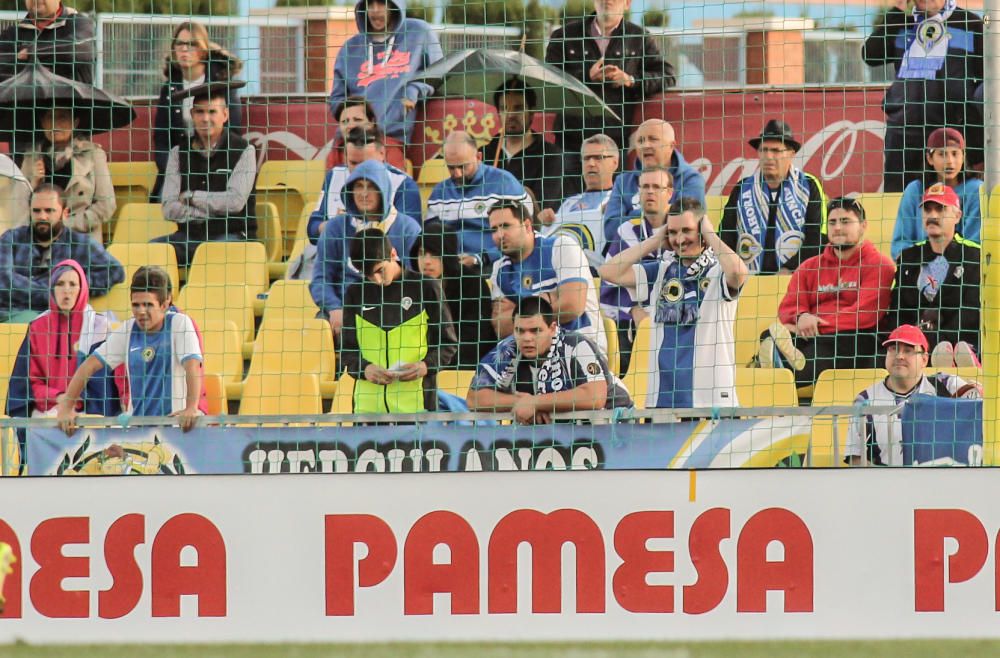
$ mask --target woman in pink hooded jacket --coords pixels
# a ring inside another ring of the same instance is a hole
[[[80,362],[87,357],[94,348],[105,340],[111,323],[108,317],[93,310],[89,303],[89,289],[86,276],[81,266],[74,260],[63,260],[54,267],[50,279],[50,308],[30,323],[28,330],[29,358],[29,379],[33,409],[31,413],[33,417],[55,416],[57,399],[66,389]],[[113,399],[117,403],[117,393],[111,376],[93,378],[87,392],[87,412],[106,413],[106,403]]]

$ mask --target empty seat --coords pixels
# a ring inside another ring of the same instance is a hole
[[[440,370],[437,375],[437,389],[456,396],[465,399],[469,390],[469,386],[475,374],[476,370]]]
[[[27,332],[28,324],[24,323],[5,323],[0,325],[0,401],[4,406],[0,409],[0,413],[5,412],[10,379],[16,358]]]
[[[706,213],[714,224],[718,226],[723,214],[728,197],[726,196],[706,196]]]
[[[223,376],[217,373],[203,372],[203,386],[206,394],[207,410],[208,415],[214,416],[228,414],[228,401]]]
[[[157,175],[157,169],[155,161],[136,161],[132,162],[109,162],[109,169],[116,198],[117,210],[114,216],[119,217],[125,205],[133,203],[146,203],[154,186]]]
[[[173,222],[164,219],[161,204],[139,203],[127,203],[119,212],[115,225],[112,243],[146,243],[155,238],[174,233],[177,229],[177,225]]]
[[[745,368],[737,367],[735,379],[739,404],[744,407],[764,407],[769,406],[790,407],[798,405],[798,396],[792,371],[787,369],[773,369]]]
[[[247,378],[260,374],[276,372],[314,374],[318,376],[322,389],[328,396],[332,396],[336,387],[336,358],[330,326],[326,321],[318,319],[286,318],[269,318],[261,327],[254,342],[253,351]]]
[[[652,336],[651,319],[647,316],[637,326],[628,373],[623,379],[626,386],[636,407],[641,409],[645,407],[648,388],[648,380],[650,372],[650,357],[652,349]]]
[[[133,274],[142,266],[154,264],[165,269],[169,275],[175,294],[180,285],[176,253],[172,245],[157,243],[113,243],[108,248],[108,252],[122,264],[126,272],[124,281],[112,287],[105,296],[90,299],[91,306],[97,311],[112,311],[121,321],[131,317],[131,300],[130,287]]]
[[[274,203],[277,209],[281,230],[286,239],[286,247],[294,235],[297,221],[304,209],[314,204],[317,197],[321,194],[323,181],[326,173],[324,160],[269,160],[260,167],[255,187],[257,203]]]
[[[238,328],[232,321],[210,318],[202,323],[198,323],[198,328],[201,333],[204,357],[204,370],[208,373],[218,374],[223,378],[223,382],[228,385],[242,381],[243,377],[243,365],[242,338]]]
[[[244,346],[244,355],[251,354],[254,331],[253,299],[249,290],[235,285],[228,290],[217,287],[209,287],[201,285],[186,285],[174,300],[179,309],[191,316],[199,326],[208,326],[211,321],[231,321],[237,328],[241,341]]]
[[[217,294],[227,294],[230,289],[240,287],[244,288],[255,298],[266,291],[270,283],[264,246],[258,242],[234,242],[208,241],[198,246],[188,273],[187,285],[212,287]]]
[[[256,202],[257,238],[264,245],[268,263],[279,262],[284,258],[284,239],[281,228],[278,210],[274,203]]]
[[[740,294],[734,326],[735,352],[735,362],[737,366],[746,366],[757,352],[760,334],[770,325],[777,320],[778,307],[788,287],[791,275],[753,275],[748,278]]]
[[[858,394],[869,386],[883,380],[889,374],[883,369],[845,369],[824,371],[816,382],[811,407],[838,406],[849,406],[853,404]],[[833,420],[832,416],[817,416],[813,418],[812,431],[812,466],[841,466],[850,422],[850,416],[840,416],[837,420],[837,439],[839,447],[840,463],[834,463],[834,446]]]
[[[262,324],[266,324],[270,319],[297,318],[305,320],[318,318],[319,310],[314,301],[309,290],[309,281],[299,280],[278,280],[273,283],[267,293],[267,297],[265,301]]]
[[[891,245],[894,228],[902,196],[902,193],[873,193],[859,195],[857,199],[865,209],[868,227],[864,236],[877,247],[881,253],[891,257]]]
[[[353,413],[353,399],[355,379],[350,375],[343,371],[338,379],[330,414],[348,415]],[[343,423],[343,426],[350,426],[350,423]]]
[[[268,415],[321,414],[322,410],[318,375],[292,372],[268,372],[248,375],[240,402],[239,413],[245,415]]]
[[[620,350],[617,326],[615,321],[602,314],[601,315],[607,342],[607,357],[608,365],[612,373],[617,376],[620,371]]]

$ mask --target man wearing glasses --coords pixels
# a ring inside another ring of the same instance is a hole
[[[618,169],[620,159],[618,147],[611,138],[601,133],[584,140],[580,155],[583,166],[583,180],[585,189],[582,193],[571,196],[563,201],[557,212],[547,209],[540,210],[538,219],[542,226],[544,235],[566,234],[579,241],[593,269],[599,267],[602,262],[606,242],[603,229],[603,215],[609,200],[615,174]]]
[[[823,370],[836,368],[851,369],[875,367],[878,326],[889,306],[895,269],[893,262],[864,237],[867,226],[864,208],[855,200],[844,197],[832,200],[828,207],[828,244],[820,255],[805,260],[792,275],[787,292],[779,307],[778,321],[765,332],[759,353],[761,367],[789,367],[795,372],[796,384],[801,387],[813,385]]]
[[[885,380],[867,388],[858,395],[855,402],[860,405],[883,406],[897,405],[918,394],[949,398],[976,399],[982,397],[982,389],[976,382],[968,382],[956,376],[941,373],[928,377],[923,373],[928,364],[928,340],[920,329],[912,325],[902,325],[893,331],[883,345],[887,348],[885,366],[889,373]],[[850,465],[870,464],[880,466],[903,466],[902,424],[900,415],[884,416],[867,415],[852,418],[847,439],[845,462]]]
[[[720,237],[740,255],[753,274],[792,273],[803,260],[820,254],[826,212],[824,194],[819,179],[796,168],[792,162],[801,145],[794,137],[790,126],[783,121],[771,120],[765,126],[760,136],[747,142],[758,152],[760,164],[757,172],[739,182],[733,189],[727,202],[720,227]]]

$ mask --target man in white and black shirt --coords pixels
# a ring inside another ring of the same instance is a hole
[[[978,384],[966,381],[956,376],[939,373],[931,377],[925,376],[924,371],[928,364],[928,340],[920,329],[912,325],[902,325],[893,331],[883,345],[887,347],[886,365],[889,375],[884,381],[869,387],[859,394],[855,402],[875,406],[892,406],[907,401],[913,396],[919,394],[950,398],[980,399],[982,392]],[[903,466],[902,425],[899,415],[866,415],[852,418],[847,442],[845,462],[851,465],[860,465],[863,447],[867,455],[867,463],[880,466]]]
[[[623,384],[611,373],[606,360],[594,342],[580,332],[563,330],[556,321],[555,313],[548,301],[540,297],[527,297],[520,300],[514,318],[514,334],[504,339],[480,363],[467,396],[468,407],[474,411],[511,412],[516,422],[524,424],[549,423],[553,413],[631,407],[632,402]]]

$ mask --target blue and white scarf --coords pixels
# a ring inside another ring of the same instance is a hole
[[[933,16],[927,16],[914,7],[912,14],[915,24],[911,31],[907,30],[908,40],[897,77],[901,78],[934,79],[945,62],[950,40],[945,24],[957,6],[957,0],[947,0],[941,12]]]
[[[745,262],[752,273],[759,272],[762,265],[764,248],[767,237],[771,193],[762,173],[759,169],[755,174],[741,181],[738,218],[739,222],[739,238],[736,251]],[[793,166],[779,189],[774,243],[779,269],[799,252],[805,236],[803,229],[806,219],[811,190],[807,174]]]

